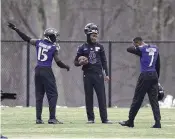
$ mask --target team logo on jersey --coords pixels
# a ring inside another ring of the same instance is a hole
[[[95,51],[101,50],[100,49],[100,47],[95,47]]]
[[[89,56],[89,63],[94,64],[97,62],[96,55],[97,54],[93,51],[90,51]]]

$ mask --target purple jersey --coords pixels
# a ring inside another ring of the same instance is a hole
[[[57,47],[51,43],[48,42],[44,40],[38,40],[36,43],[37,59],[37,66],[44,67],[42,66],[46,67],[44,66],[50,67],[52,66],[52,62],[54,55],[54,53],[57,49]]]
[[[156,63],[159,51],[158,53],[158,47],[155,45],[151,45],[147,44],[149,45],[145,44],[147,45],[139,46],[139,48],[142,54],[141,59],[140,57],[141,72],[150,71],[156,71]]]

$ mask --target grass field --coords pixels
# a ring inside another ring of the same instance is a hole
[[[3,135],[12,138],[26,138],[24,137],[33,138],[76,138],[133,138],[175,138],[175,108],[169,109],[161,109],[162,121],[162,129],[154,129],[150,128],[154,122],[152,114],[151,108],[142,108],[139,112],[136,118],[135,123],[135,128],[129,128],[120,126],[117,122],[122,120],[126,120],[128,116],[128,109],[124,108],[112,108],[108,109],[109,119],[117,123],[110,125],[102,124],[99,117],[99,113],[97,107],[95,110],[96,120],[96,124],[86,124],[86,114],[84,108],[61,108],[57,109],[57,118],[65,123],[62,125],[47,125],[48,115],[48,108],[44,108],[43,115],[43,119],[46,123],[43,125],[35,125],[35,108],[9,108],[3,107],[5,108],[1,108],[1,131]]]

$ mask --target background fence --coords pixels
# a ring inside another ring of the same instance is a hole
[[[17,93],[17,100],[4,100],[1,105],[18,106],[16,105],[29,106],[35,106],[35,100],[34,75],[34,71],[36,63],[36,54],[35,47],[31,46],[25,42],[21,41],[9,41],[1,40],[1,84],[2,90],[6,92]],[[121,41],[101,41],[106,51],[106,55],[108,60],[109,72],[111,79],[109,83],[105,82],[106,88],[106,93],[108,105],[109,107],[113,106],[126,107],[130,106],[134,92],[134,90],[139,72],[139,58],[126,52],[126,48],[131,45],[131,42]],[[60,55],[60,59],[67,64],[69,64],[71,68],[70,72],[67,72],[66,70],[58,68],[53,61],[53,70],[56,78],[59,95],[58,101],[58,105],[72,107],[81,106],[85,105],[84,99],[84,95],[82,75],[81,69],[74,66],[73,62],[76,54],[77,47],[84,42],[82,41],[60,41],[61,50],[59,51]],[[175,41],[153,41],[147,43],[153,43],[157,45],[160,50],[161,66],[161,70],[160,83],[162,83],[167,93],[175,96]],[[94,95],[94,105],[98,106],[96,95]],[[47,106],[48,104],[45,96],[44,105]],[[149,101],[146,96],[143,105]]]

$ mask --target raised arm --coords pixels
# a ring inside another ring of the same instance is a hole
[[[28,36],[19,30],[14,24],[10,23],[8,23],[8,27],[12,29],[13,30],[15,30],[20,37],[25,41],[33,45],[36,45],[36,41],[39,39],[33,39]]]
[[[138,47],[132,46],[127,48],[127,52],[134,54],[138,56],[141,56],[142,55],[140,49]]]

